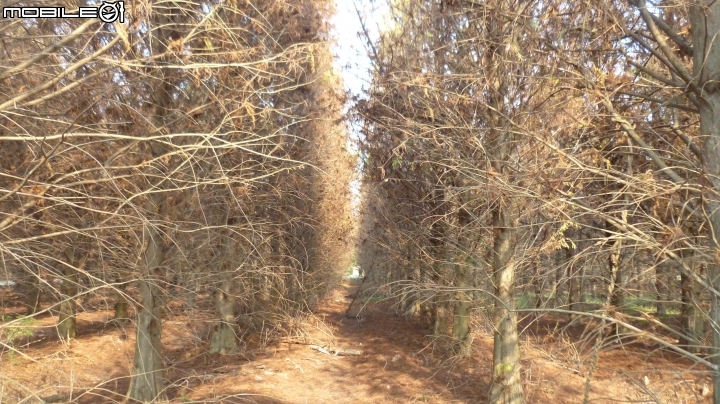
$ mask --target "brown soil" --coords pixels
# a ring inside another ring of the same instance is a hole
[[[492,366],[492,337],[487,326],[477,322],[472,358],[454,360],[427,336],[427,328],[417,320],[408,320],[396,314],[387,302],[368,302],[359,297],[355,307],[365,305],[359,316],[345,317],[345,311],[358,285],[348,283],[307,320],[305,342],[363,350],[362,356],[343,356],[327,355],[295,340],[271,341],[250,334],[245,336],[241,355],[206,355],[209,312],[173,310],[164,322],[163,339],[166,362],[169,366],[167,392],[171,402],[338,403],[486,403]],[[123,401],[128,384],[129,367],[132,361],[135,330],[131,324],[122,326],[108,320],[113,312],[96,306],[95,310],[78,314],[79,337],[68,344],[57,339],[53,325],[57,318],[48,315],[36,321],[33,337],[16,342],[22,354],[4,351],[0,357],[0,403],[37,403],[40,396],[57,402],[110,403]],[[710,384],[706,369],[640,338],[624,344],[608,344],[603,348],[590,387],[591,403],[632,402],[691,403],[710,403]],[[585,327],[578,324],[559,331],[564,324],[561,318],[544,317],[539,320],[523,320],[523,369],[527,403],[582,403],[593,350],[592,345],[580,343]]]

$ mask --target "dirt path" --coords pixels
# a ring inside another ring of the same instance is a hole
[[[425,327],[415,320],[409,320],[397,315],[387,302],[368,302],[361,298],[356,301],[352,313],[363,307],[359,319],[345,316],[348,305],[357,289],[357,284],[348,283],[316,313],[331,330],[318,329],[309,336],[324,344],[364,351],[361,356],[342,356],[326,355],[305,345],[283,344],[269,348],[241,364],[227,363],[217,369],[226,374],[195,388],[191,397],[207,401],[225,395],[223,402],[227,402],[229,393],[237,392],[236,398],[262,403],[486,403],[492,369],[492,337],[488,330],[475,332],[472,358],[458,361],[434,351]],[[675,403],[710,403],[707,392],[708,378],[692,371],[702,370],[670,353],[657,351],[655,346],[637,344],[624,347],[612,347],[602,352],[589,392],[592,403],[614,403],[618,401]],[[583,401],[585,383],[590,361],[571,340],[549,341],[542,331],[554,328],[556,319],[533,322],[526,328],[523,347],[523,369],[528,403],[575,404]]]
[[[315,326],[310,325],[307,336],[312,343],[363,351],[357,356],[328,355],[303,344],[259,340],[257,335],[248,338],[242,354],[225,356],[205,354],[209,313],[198,312],[194,315],[181,311],[171,314],[163,326],[164,356],[169,367],[167,391],[173,402],[272,403],[486,403],[492,364],[492,339],[487,327],[477,323],[472,357],[461,361],[454,361],[434,351],[425,326],[397,315],[386,302],[371,302],[359,297],[352,313],[365,304],[359,318],[344,316],[358,284],[348,283],[320,306]],[[40,403],[35,397],[54,397],[58,402],[105,403],[121,402],[127,389],[127,378],[134,348],[134,330],[131,325],[124,329],[107,321],[112,312],[96,307],[78,315],[79,338],[67,345],[58,341],[53,328],[56,319],[48,316],[36,324],[35,335],[23,350],[27,357],[4,353],[0,359],[0,403]],[[589,393],[593,403],[608,403],[622,401],[674,403],[709,403],[708,380],[702,369],[654,346],[639,343],[624,347],[611,347],[602,353]],[[551,321],[539,321],[524,329],[522,350],[525,391],[528,403],[576,404],[582,401],[589,361],[571,335],[566,339],[548,339],[547,331],[558,327]]]
[[[464,384],[463,389],[454,389],[443,381],[443,376],[428,366],[432,360],[431,348],[425,348],[424,328],[391,313],[386,304],[371,303],[365,306],[360,318],[344,316],[355,289],[355,285],[346,285],[343,290],[325,304],[324,308],[316,313],[331,330],[333,336],[319,327],[311,336],[316,343],[363,351],[360,356],[345,356],[327,355],[306,345],[290,343],[272,347],[239,365],[225,364],[222,371],[233,375],[195,389],[193,399],[209,400],[220,395],[256,393],[253,402],[328,403],[397,403],[420,402],[436,403],[445,402],[479,402],[480,395],[467,395],[470,390],[486,388],[471,380],[456,380],[455,385]],[[359,307],[366,303],[360,299],[354,303]]]

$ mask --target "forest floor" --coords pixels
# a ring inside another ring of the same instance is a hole
[[[357,281],[346,281],[339,290],[323,303],[305,327],[307,340],[319,344],[363,351],[359,356],[338,356],[321,352],[307,344],[262,340],[258,336],[245,338],[240,355],[206,355],[209,311],[171,311],[163,324],[164,355],[167,365],[167,395],[173,403],[207,402],[244,403],[486,403],[492,368],[492,335],[488,326],[478,325],[474,337],[472,357],[460,360],[449,357],[430,341],[426,327],[416,319],[409,320],[397,314],[388,303],[361,295],[354,303],[351,317],[344,315],[359,285]],[[31,323],[32,335],[23,336],[16,343],[22,353],[3,351],[0,357],[0,403],[72,402],[85,403],[113,403],[123,401],[134,350],[134,327],[130,324],[121,326],[109,320],[113,313],[106,307],[96,307],[78,314],[78,338],[68,344],[58,340],[54,328],[57,318],[47,315]],[[650,340],[636,339],[627,344],[608,344],[601,349],[596,369],[592,375],[589,396],[592,403],[642,402],[677,403],[710,403],[710,382],[705,368],[664,349]],[[582,345],[583,324],[565,327],[562,318],[544,318],[522,321],[522,367],[527,403],[582,403],[593,351],[592,344]]]

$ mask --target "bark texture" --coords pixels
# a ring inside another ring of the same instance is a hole
[[[578,275],[576,273],[577,269],[574,267],[573,262],[575,253],[575,249],[570,246],[564,248],[565,254],[565,264],[567,269],[566,271],[568,278],[568,304],[569,310],[574,311],[579,310],[580,294],[580,287]],[[571,313],[569,316],[570,320],[577,318],[577,315]]]
[[[163,258],[163,250],[159,232],[149,224],[145,227],[146,246],[144,250],[145,264],[142,278],[137,282],[140,295],[140,307],[137,318],[137,331],[135,352],[128,397],[143,402],[151,402],[163,398],[163,370],[164,366],[161,353],[161,309],[160,290],[154,280]]]
[[[209,353],[229,354],[233,354],[238,352],[237,336],[235,330],[235,322],[236,324],[234,289],[232,280],[226,280],[223,284],[221,290],[217,291],[215,299],[216,308],[220,314],[220,322],[216,325],[210,340],[210,344]]]
[[[703,180],[705,187],[703,194],[704,208],[708,221],[708,237],[711,247],[715,250],[714,255],[715,259],[709,263],[707,270],[708,280],[712,287],[711,298],[710,320],[715,324],[720,324],[720,301],[716,293],[720,290],[720,210],[720,44],[717,37],[720,32],[720,2],[712,0],[698,0],[690,7],[690,17],[692,30],[693,48],[694,81],[698,103],[701,138],[705,140],[702,148],[703,160]],[[716,325],[712,330],[712,345],[711,360],[716,367],[713,373],[713,403],[720,404],[720,374],[717,369],[720,365],[720,329]]]
[[[165,399],[163,384],[163,368],[161,336],[162,331],[161,316],[162,311],[161,290],[158,284],[165,252],[164,242],[159,230],[150,220],[169,214],[167,196],[160,192],[152,192],[147,195],[146,210],[146,219],[143,229],[143,239],[144,245],[142,251],[143,261],[138,282],[138,287],[140,294],[140,305],[137,315],[137,331],[135,352],[128,397],[143,402]],[[152,126],[149,134],[163,133],[158,129],[164,127],[169,114],[168,108],[172,102],[173,86],[170,81],[168,69],[160,68],[160,80],[155,90],[154,97],[156,104],[151,120]],[[152,51],[154,55],[163,55],[173,34],[174,22],[171,17],[179,10],[178,4],[171,3],[166,12],[155,14]],[[167,153],[166,146],[157,140],[145,143],[145,153],[148,161],[161,158]],[[168,185],[161,181],[148,184],[151,191],[157,191]]]
[[[78,279],[77,270],[81,262],[76,255],[75,247],[74,245],[64,251],[67,264],[63,266],[63,277],[61,287],[62,300],[60,304],[59,313],[59,318],[57,326],[57,331],[60,338],[65,340],[74,339],[77,335],[75,309],[75,296],[77,292]]]
[[[471,301],[470,296],[467,291],[461,290],[456,293],[454,297],[454,305],[453,328],[452,337],[458,347],[455,353],[462,357],[468,357],[471,353],[470,315],[470,311]],[[458,272],[458,287],[462,288],[466,288],[471,285],[467,268],[462,269]]]
[[[490,394],[490,402],[494,404],[523,404],[524,398],[520,365],[520,350],[515,307],[515,265],[514,256],[516,232],[515,197],[512,190],[503,185],[512,184],[514,180],[509,167],[516,135],[510,128],[507,116],[512,114],[510,106],[506,104],[508,85],[502,69],[493,69],[488,71],[486,79],[491,86],[486,116],[489,124],[489,130],[485,141],[488,161],[487,168],[495,172],[503,180],[491,183],[491,187],[495,188],[495,197],[489,201],[492,218],[493,244],[493,256],[492,263],[495,298],[494,309],[494,337],[493,376]],[[489,36],[494,44],[501,44],[513,37],[512,26],[490,16],[487,22]],[[487,51],[485,65],[489,67],[502,64],[505,59],[507,50],[504,46],[493,45]]]
[[[471,296],[469,290],[473,286],[472,277],[471,263],[468,257],[467,252],[471,251],[470,240],[468,236],[465,232],[471,221],[470,213],[465,208],[469,202],[461,194],[458,215],[458,222],[460,233],[458,238],[459,254],[457,254],[455,266],[455,285],[459,289],[454,295],[453,309],[454,308],[452,337],[457,346],[456,353],[462,357],[470,357],[471,351],[470,316]]]
[[[517,315],[515,311],[514,286],[515,278],[515,267],[513,259],[514,241],[514,232],[510,218],[501,206],[493,214],[493,224],[495,229],[494,258],[493,262],[494,272],[495,292],[494,339],[493,376],[490,403],[515,404],[524,403],[520,366],[519,338],[517,328]]]

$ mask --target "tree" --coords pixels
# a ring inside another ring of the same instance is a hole
[[[192,298],[198,286],[213,289],[218,310],[217,331],[209,349],[227,354],[235,351],[238,309],[257,310],[257,330],[291,334],[300,331],[295,327],[277,327],[278,323],[296,324],[339,278],[338,267],[349,265],[352,225],[348,184],[353,174],[353,163],[346,150],[344,128],[338,124],[342,100],[338,78],[333,77],[325,17],[331,10],[327,2],[307,0],[299,3],[235,2],[227,3],[158,1],[145,8],[126,8],[128,23],[104,24],[97,20],[2,20],[0,30],[3,43],[0,115],[3,126],[0,143],[0,252],[14,274],[39,279],[38,266],[62,282],[51,307],[59,307],[61,335],[74,336],[74,300],[85,295],[116,298],[116,317],[128,317],[126,301],[135,307],[137,339],[128,397],[144,402],[163,398],[162,314],[171,288],[184,288]],[[266,291],[279,298],[257,301]]]
[[[720,245],[720,204],[719,200],[720,180],[720,89],[716,80],[720,73],[720,46],[715,39],[720,31],[720,4],[716,2],[699,1],[692,4],[690,8],[690,21],[692,29],[693,63],[693,78],[690,84],[697,99],[697,105],[700,127],[700,138],[702,142],[702,153],[703,171],[700,180],[703,187],[703,207],[708,223],[708,238],[714,253],[707,270],[711,288],[711,308],[713,360],[715,366],[713,378],[713,403],[720,403],[720,332],[717,326],[720,322],[720,303],[717,296],[720,291],[720,263],[718,263],[717,250]],[[669,52],[667,56],[671,62],[676,62],[675,55]],[[656,39],[660,41],[662,37],[658,35]]]
[[[377,65],[369,101],[358,106],[365,123],[366,188],[367,241],[366,265],[374,265],[402,302],[433,301],[435,334],[443,334],[445,300],[456,310],[455,319],[462,319],[468,285],[481,285],[477,278],[463,282],[463,262],[481,262],[480,245],[493,245],[493,252],[485,262],[493,279],[489,292],[496,303],[496,373],[490,401],[523,400],[519,388],[507,386],[506,370],[514,370],[516,345],[514,275],[531,279],[537,302],[548,284],[559,299],[558,286],[568,283],[568,305],[555,308],[576,321],[584,321],[583,285],[601,278],[607,287],[599,315],[620,340],[636,333],[627,319],[626,299],[634,286],[643,293],[654,288],[653,279],[635,268],[641,263],[674,261],[683,279],[684,307],[698,306],[717,289],[701,277],[698,269],[713,262],[699,262],[696,256],[713,257],[711,246],[689,230],[712,218],[707,173],[707,144],[694,120],[704,97],[712,97],[714,86],[701,91],[697,84],[707,68],[687,58],[699,48],[687,39],[693,21],[684,5],[668,2],[651,10],[641,2],[593,2],[581,11],[568,2],[482,3],[468,1],[432,3],[393,2],[393,24],[373,52]],[[556,272],[532,270],[532,276],[523,275],[527,269],[538,268],[537,258],[556,259],[558,249],[570,254]],[[547,233],[540,239],[526,230],[538,222],[541,215]],[[686,349],[677,351],[713,369],[718,368]],[[695,42],[708,34],[702,25],[691,30]],[[462,321],[453,322],[455,339],[465,334]],[[393,264],[381,267],[374,263],[381,253]],[[687,296],[693,283],[703,288],[692,300]],[[697,328],[685,327],[677,335],[697,334]],[[595,354],[586,380],[589,387],[596,360]],[[596,348],[607,335],[598,329]],[[696,4],[694,10],[712,14],[712,10]],[[465,234],[477,234],[480,242],[471,242]],[[604,239],[594,245],[582,239]],[[519,377],[509,384],[520,387]]]

